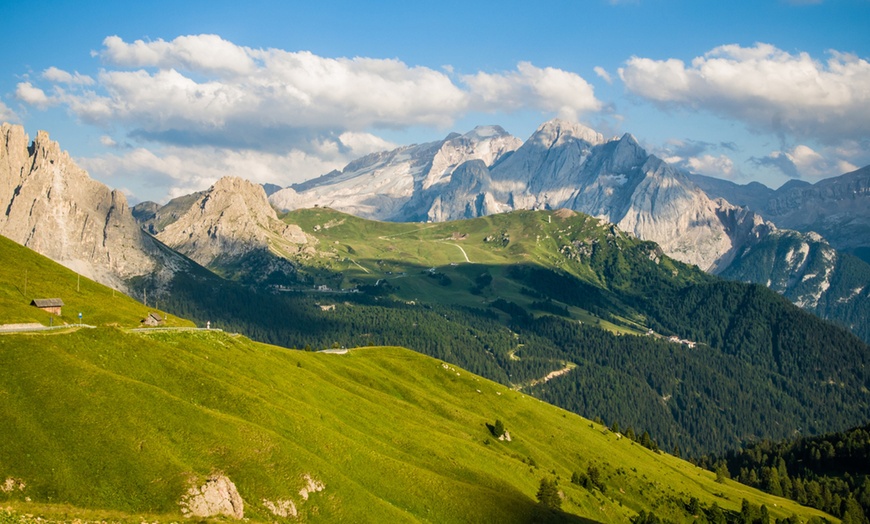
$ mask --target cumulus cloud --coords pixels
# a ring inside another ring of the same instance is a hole
[[[806,179],[819,179],[846,173],[858,169],[855,165],[841,158],[832,159],[825,155],[814,150],[808,146],[801,144],[785,151],[774,151],[762,158],[753,158],[754,162],[760,166],[772,167],[780,171],[788,177]]]
[[[612,84],[613,80],[611,76],[604,68],[596,65],[593,69],[596,74],[606,82],[609,84]]]
[[[716,156],[707,154],[697,157],[690,157],[685,162],[692,172],[710,176],[715,176],[725,178],[734,178],[734,164],[730,157],[724,154]]]
[[[715,144],[703,141],[672,139],[666,143],[665,147],[655,152],[666,161],[690,172],[719,178],[736,179],[742,176],[729,155],[725,154],[714,154],[719,150],[735,151],[736,147],[733,143],[723,143]]]
[[[687,64],[677,59],[656,60],[633,56],[619,72],[620,77],[630,92],[661,105],[701,109],[745,122],[752,128],[805,139],[816,139],[828,142],[870,134],[870,62],[854,55],[831,51],[826,62],[816,60],[806,53],[792,54],[768,44],[758,43],[751,47],[732,45],[720,46]]]
[[[119,148],[111,137],[104,136],[100,139],[106,146],[115,148],[114,152],[96,156],[76,159],[79,164],[97,178],[123,180],[129,192],[140,198],[163,201],[207,188],[223,176],[240,176],[257,183],[271,183],[286,186],[312,178],[342,167],[352,160],[370,153],[395,148],[396,145],[366,133],[347,132],[336,138],[321,140],[309,146],[311,153],[296,148],[281,154],[248,149],[236,150],[212,146],[198,147],[175,146]]]
[[[44,71],[42,78],[55,84],[54,97],[29,82],[19,84],[19,99],[39,107],[61,102],[84,121],[106,127],[121,124],[132,134],[159,142],[216,145],[227,141],[227,133],[234,133],[232,140],[244,147],[266,148],[269,142],[286,143],[302,132],[338,132],[414,126],[446,127],[470,111],[537,110],[572,119],[602,108],[590,84],[573,72],[521,62],[514,71],[462,75],[455,81],[450,68],[441,71],[419,66],[410,66],[396,59],[320,57],[312,53],[242,47],[214,35],[192,35],[166,40],[126,42],[116,35],[105,38],[102,50],[95,52],[107,67],[95,79],[53,67]]]
[[[46,94],[42,89],[32,85],[30,82],[22,82],[17,84],[15,95],[19,100],[26,103],[38,107],[36,108],[44,109],[56,103],[56,100],[49,97]]]
[[[20,119],[16,113],[7,106],[0,100],[0,122],[11,122],[16,123],[20,121]]]
[[[42,74],[43,78],[51,82],[66,84],[89,85],[94,85],[94,79],[86,75],[82,75],[77,72],[71,74],[68,72],[53,66],[45,70]]]
[[[215,162],[228,166],[246,154],[259,165],[277,169],[276,173],[288,173],[287,165],[297,166],[309,176],[318,175],[370,151],[388,149],[394,146],[374,135],[380,130],[420,126],[444,129],[471,112],[534,110],[571,119],[603,109],[590,84],[573,72],[521,62],[515,70],[461,75],[448,67],[436,69],[409,65],[397,59],[321,57],[310,52],[242,47],[215,35],[190,35],[167,39],[125,41],[116,35],[105,38],[102,48],[92,53],[104,66],[94,78],[53,67],[46,69],[39,80],[19,83],[16,95],[20,101],[41,109],[60,104],[83,122],[99,127],[113,136],[124,133],[125,155],[90,159],[95,170],[118,174],[124,169],[160,174],[171,182],[182,176],[192,184],[214,177],[192,164],[201,160],[217,172],[225,172]],[[201,159],[198,152],[212,148],[216,153]],[[190,153],[187,162],[174,148]],[[309,167],[300,166],[303,158]]]
[[[216,35],[206,34],[202,35],[180,36],[169,42],[160,39],[149,42],[138,40],[131,43],[124,42],[119,36],[109,36],[103,40],[104,49],[98,55],[109,64],[126,67],[155,67],[165,69],[175,68],[217,74],[225,73],[236,74],[249,74],[255,71],[256,67],[249,48],[238,46]]]
[[[524,108],[533,108],[548,112],[555,112],[562,118],[577,121],[581,114],[602,110],[602,103],[594,96],[594,89],[585,79],[574,73],[550,67],[540,69],[528,62],[520,62],[515,71],[493,74],[481,72],[463,77],[464,83],[469,86],[471,95],[477,107],[484,110],[514,110]]]

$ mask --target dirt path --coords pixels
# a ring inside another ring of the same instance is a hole
[[[432,228],[437,227],[442,224],[434,224],[428,226],[392,235],[383,236],[377,237],[382,240],[386,240],[391,239],[396,237],[410,234]]]
[[[349,259],[351,262],[361,269],[366,273],[370,273],[370,271],[366,268],[361,265],[354,260],[353,259]]]
[[[565,363],[563,368],[551,372],[544,377],[538,379],[534,379],[523,385],[516,386],[515,389],[519,391],[523,389],[535,386],[549,381],[566,374],[578,366],[572,362]]]
[[[458,248],[462,253],[466,261],[466,262],[471,263],[471,262],[467,254],[464,249],[460,246],[456,244],[451,244]]]

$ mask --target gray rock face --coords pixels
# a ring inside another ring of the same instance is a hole
[[[239,520],[244,518],[244,502],[233,482],[227,477],[223,475],[211,475],[202,486],[192,486],[184,496],[180,503],[182,513],[187,517],[207,517],[226,516]]]
[[[124,194],[91,179],[44,131],[40,131],[32,144],[21,126],[3,124],[0,128],[0,233],[90,278],[125,290],[124,280],[154,271],[157,264],[152,255],[156,248],[149,238],[143,234],[133,218]]]
[[[344,170],[274,194],[270,201],[279,208],[290,209],[323,205],[368,218],[399,221],[443,221],[460,219],[519,209],[566,208],[587,213],[612,223],[642,239],[657,241],[670,256],[715,272],[723,267],[745,240],[743,236],[764,225],[723,201],[714,201],[676,169],[646,152],[630,134],[611,141],[583,125],[557,120],[546,122],[522,145],[499,128],[478,128],[465,135],[450,135],[443,142],[412,146],[369,156],[348,165]]]
[[[188,208],[184,211],[178,210],[179,217],[156,234],[158,239],[204,266],[210,265],[219,257],[242,257],[251,251],[275,249],[295,252],[310,240],[298,226],[285,224],[278,219],[274,210],[269,204],[263,187],[237,177],[224,177],[209,189],[197,194],[196,198],[190,199]]]
[[[276,192],[268,200],[279,209],[289,210],[317,205],[331,207],[365,218],[400,221],[428,219],[428,213],[441,189],[446,189],[457,166],[469,160],[479,160],[489,167],[520,146],[521,142],[497,126],[481,126],[464,135],[451,134],[441,141],[402,147],[392,151],[371,154],[348,164],[341,172],[336,171],[319,178]]]
[[[724,198],[732,203],[745,206],[781,227],[806,232],[814,231],[822,235],[834,248],[853,252],[870,262],[870,165],[856,171],[810,184],[802,181],[791,181],[775,191],[757,183],[742,185],[693,175],[693,180],[697,181],[709,194]]]

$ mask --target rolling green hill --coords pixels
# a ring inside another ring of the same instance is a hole
[[[730,481],[718,484],[710,474],[666,454],[657,454],[581,418],[436,360],[399,348],[364,348],[341,355],[290,351],[219,332],[167,332],[132,335],[111,327],[56,336],[0,336],[0,366],[7,371],[0,380],[0,410],[6,423],[0,429],[0,477],[27,487],[0,495],[16,511],[35,513],[26,497],[43,513],[100,515],[99,510],[116,511],[134,518],[177,519],[181,497],[190,486],[203,484],[208,476],[219,473],[233,481],[245,503],[245,515],[259,521],[273,520],[268,504],[291,500],[301,521],[401,522],[423,520],[437,522],[496,521],[525,522],[548,515],[534,500],[541,478],[555,479],[564,495],[563,511],[596,521],[623,522],[642,509],[675,521],[692,521],[685,507],[694,496],[705,506],[737,511],[743,498],[767,506],[774,516],[818,514],[786,501],[752,491]],[[571,483],[572,474],[598,469],[604,491]],[[499,419],[513,437],[510,442],[496,440],[485,426]],[[310,478],[324,488],[305,499],[299,494]]]
[[[722,452],[753,440],[817,434],[865,423],[870,415],[870,349],[856,337],[797,308],[773,292],[760,287],[724,281],[665,257],[654,243],[642,242],[590,217],[566,211],[517,212],[452,223],[424,224],[379,223],[320,208],[289,213],[283,220],[297,224],[317,242],[294,257],[298,282],[290,286],[252,287],[206,274],[178,273],[160,304],[177,315],[244,334],[256,340],[292,348],[316,348],[399,345],[448,362],[583,415],[650,433],[663,449],[679,448],[690,456]]]
[[[173,316],[154,308],[149,308],[112,289],[82,277],[45,257],[4,237],[0,236],[0,298],[0,324],[38,323],[47,326],[79,323],[78,313],[82,313],[81,322],[92,325],[115,325],[123,327],[138,327],[141,321],[151,312],[158,312],[166,318],[166,326],[192,326],[190,321]],[[30,305],[32,300],[42,298],[60,298],[64,304],[61,316],[54,316]]]
[[[232,481],[243,501],[244,517],[253,521],[450,522],[489,521],[577,521],[625,522],[642,511],[675,522],[695,521],[694,514],[736,522],[743,500],[756,507],[764,505],[773,517],[825,517],[821,513],[722,479],[670,455],[653,452],[599,425],[443,361],[397,347],[369,347],[331,353],[297,351],[258,343],[239,335],[215,330],[130,330],[149,309],[117,293],[82,280],[78,299],[70,286],[76,275],[16,245],[4,245],[4,252],[28,267],[40,280],[38,293],[96,304],[90,313],[102,327],[48,333],[0,335],[0,498],[0,518],[4,523],[46,520],[176,521],[198,504],[189,489]],[[27,320],[12,271],[3,273],[1,316]],[[543,480],[556,482],[562,511],[549,510],[535,499]],[[511,440],[498,440],[491,429],[503,424]]]

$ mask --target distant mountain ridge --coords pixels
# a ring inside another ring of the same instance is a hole
[[[843,261],[821,236],[806,234],[798,241],[807,246],[794,252],[827,253],[812,266],[802,265],[787,248],[779,249],[775,245],[796,241],[795,236],[777,228],[785,217],[805,217],[803,212],[791,208],[792,196],[776,200],[776,225],[746,203],[757,204],[774,193],[759,183],[737,191],[732,183],[688,175],[645,151],[630,133],[610,140],[582,125],[554,119],[541,125],[529,139],[519,146],[500,128],[479,128],[465,135],[450,134],[442,141],[373,154],[350,163],[344,169],[271,194],[270,203],[284,210],[326,205],[361,217],[392,221],[448,221],[478,217],[518,209],[571,209],[603,219],[642,239],[656,241],[667,255],[729,278],[768,285],[821,316],[842,322],[870,341],[870,329],[861,327],[870,315],[870,265]],[[454,162],[445,170],[437,160],[452,150]],[[787,195],[807,190],[807,184],[790,184]],[[861,212],[856,212],[853,230],[862,226]],[[818,264],[826,267],[813,273],[800,272]],[[475,152],[496,150],[501,154],[486,157]],[[802,280],[793,281],[797,269]],[[840,276],[848,265],[848,277]]]
[[[792,180],[775,191],[757,182],[745,185],[698,175],[691,175],[691,179],[709,194],[723,198],[737,205],[745,206],[781,227],[806,232],[813,231],[822,235],[835,248],[853,253],[870,262],[870,165],[855,171],[809,184],[804,181]]]
[[[523,144],[497,127],[479,128],[463,136],[452,134],[442,141],[371,155],[350,163],[345,169],[275,193],[269,199],[274,206],[286,210],[317,205],[332,207],[361,217],[393,221],[450,221],[518,209],[546,209],[567,208],[601,218],[643,239],[657,241],[670,256],[712,271],[722,270],[742,244],[772,228],[761,220],[726,203],[714,201],[677,170],[643,150],[631,134],[609,140],[585,126],[560,120],[547,121]]]

